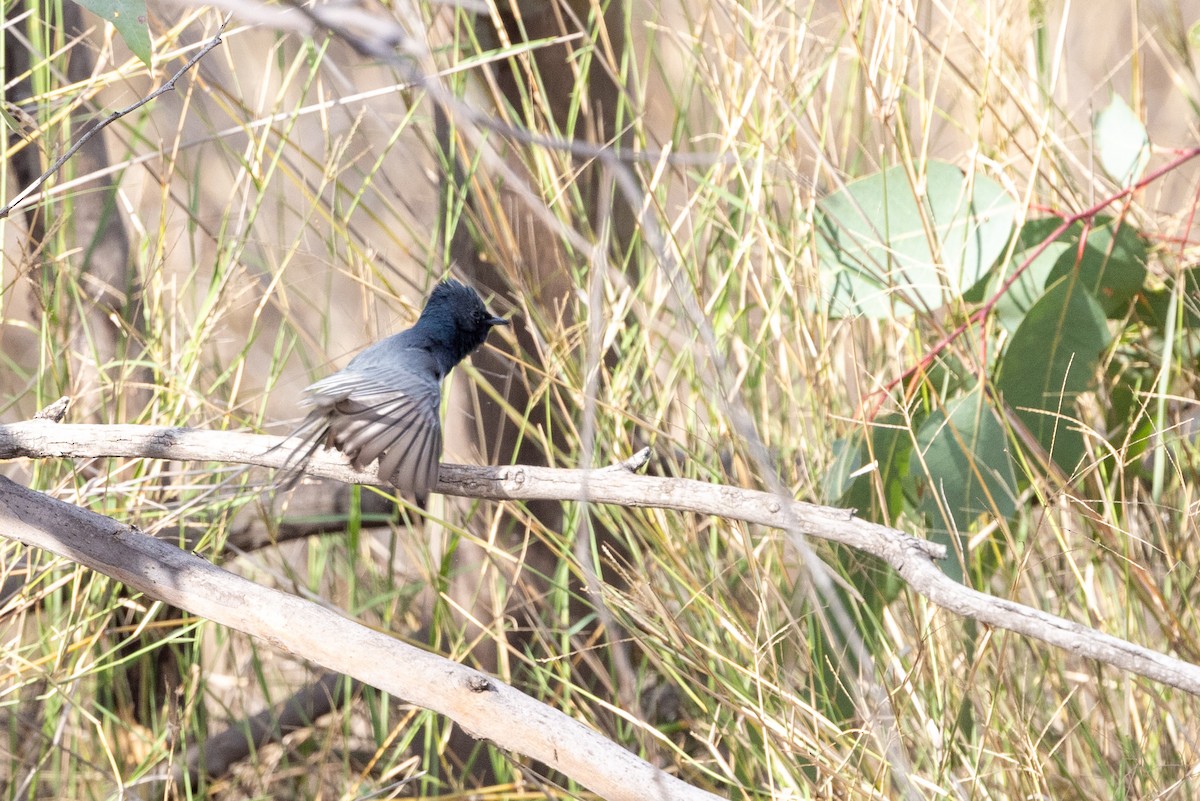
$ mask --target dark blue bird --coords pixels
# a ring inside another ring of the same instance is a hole
[[[508,321],[491,315],[474,289],[449,279],[434,288],[415,326],[364,349],[342,370],[308,387],[302,405],[313,408],[296,432],[308,445],[304,461],[322,444],[342,451],[358,470],[378,460],[378,475],[404,493],[422,498],[437,484],[442,442],[440,418],[441,382],[454,366],[483,344],[493,326],[508,325]]]

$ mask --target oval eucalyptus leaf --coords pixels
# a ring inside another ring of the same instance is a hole
[[[1073,420],[1079,395],[1088,390],[1094,380],[1099,359],[1110,338],[1103,309],[1075,272],[1051,285],[1030,311],[1011,338],[1002,359],[996,385],[1007,405],[1058,465],[1070,476],[1084,455],[1083,437]]]
[[[995,311],[998,321],[1010,334],[1015,332],[1029,312],[1044,293],[1047,280],[1063,255],[1069,255],[1073,249],[1071,243],[1057,241],[1047,246],[1009,287],[997,301]],[[1014,254],[1011,263],[1013,269],[1017,269],[1029,258],[1030,250]]]
[[[1145,128],[1141,120],[1120,95],[1114,94],[1108,106],[1096,114],[1094,125],[1094,137],[1100,163],[1107,174],[1123,187],[1129,187],[1140,178],[1149,160],[1150,152],[1150,142]]]
[[[1144,287],[1148,255],[1144,241],[1133,228],[1112,218],[1096,218],[1082,247],[1079,241],[1084,231],[1083,224],[1075,224],[1061,234],[1040,253],[996,303],[997,319],[1008,332],[1013,333],[1044,292],[1045,287],[1074,272],[1078,274],[1082,283],[1099,302],[1109,319],[1119,319],[1127,314],[1132,301]],[[1056,219],[1029,221],[1023,226],[1008,269],[998,271],[989,283],[987,294],[996,291],[1012,270],[1018,269],[1060,224]]]
[[[970,181],[959,168],[945,162],[928,162],[922,187],[915,189],[901,166],[853,182],[821,201],[816,214],[817,249],[821,261],[822,308],[834,317],[861,315],[880,318],[911,314],[916,309],[933,310],[960,296],[986,273],[1007,244],[1017,207],[1012,198],[995,182],[978,174]]]
[[[1097,218],[1089,230],[1081,252],[1077,244],[1082,227],[1072,229],[1071,249],[1061,255],[1047,281],[1047,285],[1074,271],[1078,272],[1083,284],[1099,302],[1109,318],[1120,318],[1125,316],[1133,299],[1143,288],[1146,276],[1147,250],[1144,240],[1133,227],[1113,218]]]
[[[917,449],[912,453],[910,471],[916,478],[919,506],[931,522],[931,537],[955,550],[952,536],[966,532],[974,521],[983,515],[1008,519],[1015,513],[1017,500],[1017,479],[1004,425],[983,391],[978,389],[955,400],[930,415],[917,432]]]
[[[1000,288],[1014,270],[1024,262],[1031,250],[1039,246],[1060,227],[1062,221],[1052,218],[1027,219],[1016,232],[1016,241],[1013,248],[1014,255],[1005,269],[996,268],[989,271],[983,278],[963,296],[966,302],[975,304],[991,298]],[[1044,287],[1044,282],[1037,285],[1036,295],[1040,297],[1041,291]],[[1029,280],[1023,276],[1018,282]]]

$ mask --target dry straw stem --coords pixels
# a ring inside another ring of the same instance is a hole
[[[855,517],[849,511],[784,500],[774,494],[692,480],[634,475],[646,458],[646,452],[625,463],[592,471],[524,466],[478,467],[442,464],[437,492],[480,499],[581,501],[692,512],[778,528],[840,543],[877,556],[895,569],[913,590],[954,614],[1016,633],[1200,696],[1200,667],[1024,605],[976,591],[948,578],[932,562],[945,555],[942,547]],[[565,748],[524,731],[524,725],[544,726],[546,711],[476,720],[473,714],[501,698],[480,699],[462,691],[458,665],[421,653],[431,673],[398,675],[376,668],[400,657],[377,660],[372,654],[393,640],[312,606],[318,628],[299,626],[278,613],[278,598],[286,598],[288,610],[305,610],[307,602],[269,590],[270,602],[227,604],[226,584],[213,584],[216,569],[166,544],[146,545],[123,525],[121,537],[96,538],[97,525],[113,532],[114,521],[80,510],[76,525],[58,527],[40,522],[63,504],[6,482],[0,490],[2,533],[87,565],[159,599],[264,639],[297,655],[447,715],[478,735],[552,765],[611,799],[583,777],[596,772],[586,764],[564,765]],[[244,464],[270,468],[284,467],[291,453],[284,438],[233,432],[130,425],[63,425],[45,419],[0,426],[0,459],[133,457]],[[305,468],[306,474],[348,482],[384,485],[373,470],[355,471],[337,452],[318,451]],[[437,676],[454,682],[430,704],[429,687]],[[255,584],[228,576],[240,595],[261,590]],[[595,747],[616,748],[589,730]],[[337,629],[338,646],[329,649],[331,630]],[[127,569],[136,556],[145,572]],[[319,631],[320,639],[305,638],[303,631]],[[503,702],[514,703],[507,687]],[[125,553],[137,541],[137,554]],[[408,648],[396,642],[397,655]]]

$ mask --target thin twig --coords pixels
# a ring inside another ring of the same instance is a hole
[[[113,112],[105,118],[96,122],[81,135],[77,141],[40,176],[16,195],[11,201],[0,209],[0,219],[8,218],[11,212],[62,168],[64,164],[90,140],[102,130],[123,117],[133,112],[169,91],[173,91],[178,80],[210,52],[222,42],[221,36],[228,22],[228,19],[219,26],[218,31],[194,56],[165,83],[157,89],[129,106]]]

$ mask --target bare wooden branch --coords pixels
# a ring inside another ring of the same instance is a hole
[[[444,494],[495,500],[581,500],[626,506],[661,508],[722,517],[793,531],[837,542],[877,556],[896,570],[912,589],[952,613],[1025,636],[1200,696],[1200,667],[1036,609],[970,589],[947,577],[930,560],[944,557],[944,548],[889,528],[852,517],[848,511],[783,500],[774,494],[685,479],[639,476],[630,472],[638,457],[630,462],[590,471],[523,466],[479,467],[442,464],[437,491]],[[291,453],[283,438],[231,432],[124,425],[64,425],[40,420],[0,426],[0,458],[48,458],[140,457],[187,461],[236,463],[279,468]],[[350,482],[383,485],[373,471],[354,471],[339,453],[323,450],[316,453],[305,470],[308,474]]]
[[[297,692],[277,709],[267,708],[217,733],[210,733],[203,741],[189,746],[183,760],[174,766],[171,775],[175,782],[190,781],[193,787],[199,786],[202,776],[225,776],[231,767],[268,743],[278,741],[284,734],[313,725],[314,721],[336,708],[339,696],[338,683],[344,679],[338,673],[326,673]]]
[[[154,598],[263,640],[278,649],[355,678],[409,702],[451,718],[471,734],[547,764],[600,795],[614,801],[641,801],[645,799],[711,801],[719,798],[663,772],[570,717],[485,674],[423,650],[345,618],[317,604],[261,585],[222,569],[197,556],[112,519],[51,498],[0,477],[0,534],[27,545],[41,548],[92,568]]]

